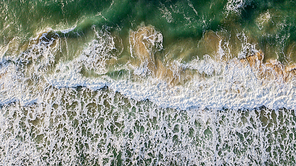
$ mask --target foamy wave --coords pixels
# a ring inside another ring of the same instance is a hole
[[[215,109],[220,110],[224,108],[229,109],[253,109],[257,107],[265,106],[271,109],[285,108],[290,109],[295,109],[296,103],[295,99],[296,91],[293,80],[286,83],[280,83],[275,80],[272,80],[265,82],[257,77],[250,66],[244,66],[238,59],[234,59],[226,64],[224,63],[214,64],[217,66],[221,66],[221,73],[212,75],[209,77],[202,77],[197,73],[202,72],[198,69],[208,68],[208,64],[203,61],[197,61],[195,65],[199,67],[196,71],[197,74],[189,81],[183,85],[171,86],[164,81],[151,77],[138,81],[134,81],[126,79],[118,80],[111,79],[110,77],[105,76],[102,78],[86,78],[76,73],[66,72],[62,75],[58,75],[53,79],[49,80],[50,84],[56,87],[72,87],[83,86],[95,90],[108,86],[110,90],[118,92],[130,98],[137,100],[149,100],[161,107],[166,108],[174,108],[184,110],[192,108],[211,109]]]
[[[130,31],[130,52],[133,56],[131,61],[125,61],[126,64],[116,65],[118,56],[122,51],[116,44],[115,37],[105,30],[95,31],[95,38],[87,44],[80,55],[70,61],[54,61],[54,54],[60,47],[59,40],[54,38],[50,40],[46,38],[44,34],[32,41],[27,52],[21,53],[14,63],[10,63],[9,71],[4,65],[1,70],[4,79],[1,80],[2,94],[11,94],[1,98],[2,103],[16,99],[25,105],[34,101],[39,101],[40,94],[48,87],[52,86],[57,88],[70,87],[86,87],[93,90],[97,90],[107,86],[113,91],[118,92],[130,98],[137,100],[149,100],[161,107],[185,110],[193,108],[210,109],[251,109],[262,106],[272,109],[284,108],[294,109],[296,105],[295,96],[295,69],[294,65],[284,67],[280,62],[269,60],[263,64],[264,55],[260,50],[256,50],[256,45],[249,43],[244,33],[237,35],[242,41],[242,45],[237,57],[223,60],[230,48],[221,43],[223,39],[214,33],[209,32],[205,38],[205,43],[212,42],[213,55],[204,55],[201,59],[197,57],[188,62],[182,62],[182,59],[170,59],[166,62],[157,58],[156,53],[163,49],[163,35],[151,26],[141,27],[136,31]],[[121,77],[117,76],[113,77],[107,75],[111,72],[117,72],[122,70],[128,71]],[[15,91],[11,92],[6,91],[14,87]],[[47,68],[55,71],[48,73]]]
[[[238,57],[226,60],[222,60],[228,51],[229,47],[221,47],[222,39],[216,34],[208,33],[209,42],[214,39],[217,40],[214,53],[217,58],[206,54],[201,59],[197,58],[185,63],[180,60],[171,60],[167,63],[159,61],[155,55],[158,50],[162,49],[162,35],[151,26],[145,27],[141,26],[137,31],[131,31],[130,34],[131,53],[136,62],[127,63],[118,68],[113,66],[114,72],[123,69],[128,71],[123,78],[112,78],[108,76],[109,69],[107,60],[117,59],[113,51],[117,51],[114,39],[110,33],[103,31],[96,33],[96,38],[88,44],[80,56],[69,62],[61,62],[56,65],[54,73],[46,76],[47,83],[51,86],[58,88],[67,87],[85,87],[95,90],[108,86],[110,90],[121,93],[127,97],[137,100],[149,100],[161,107],[166,108],[172,108],[186,110],[193,108],[210,109],[220,110],[224,108],[231,109],[252,109],[258,107],[265,106],[271,109],[285,108],[294,109],[296,105],[295,94],[294,68],[288,67],[285,69],[273,61],[265,63],[263,63],[264,56],[262,52],[256,49],[256,45],[249,43],[244,33],[238,34],[238,38],[243,41]],[[86,74],[92,70],[97,74],[90,77]],[[165,72],[161,77],[157,74]],[[89,70],[83,72],[83,68]],[[176,80],[172,85],[172,80]]]
[[[234,12],[239,13],[242,8],[244,8],[245,3],[246,5],[246,0],[228,0],[226,7],[226,9],[229,13],[230,11]]]

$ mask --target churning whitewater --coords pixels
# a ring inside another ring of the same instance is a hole
[[[296,13],[295,2],[270,0],[242,0],[180,1],[118,0],[108,1],[63,0],[59,1],[0,1],[0,61],[0,165],[241,165],[295,165],[296,135],[296,46]]]

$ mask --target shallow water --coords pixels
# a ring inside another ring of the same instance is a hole
[[[127,165],[295,165],[296,104],[295,61],[295,2],[285,1],[230,0],[194,1],[133,1],[122,0],[106,1],[63,0],[59,1],[0,1],[0,90],[0,165]]]

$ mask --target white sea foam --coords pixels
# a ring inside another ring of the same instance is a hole
[[[67,87],[84,86],[92,89],[97,88],[99,89],[105,86],[109,86],[109,89],[120,93],[130,98],[137,100],[149,100],[161,107],[166,108],[173,108],[185,110],[192,108],[206,108],[219,110],[223,108],[234,109],[251,109],[262,106],[265,106],[271,109],[286,108],[291,109],[295,109],[296,103],[295,99],[296,91],[293,81],[281,84],[275,81],[266,82],[256,77],[256,73],[248,66],[244,66],[236,58],[227,63],[221,62],[206,62],[207,60],[194,61],[196,64],[193,63],[186,65],[195,70],[196,74],[194,78],[183,85],[180,85],[171,87],[164,81],[153,78],[147,78],[141,81],[134,81],[126,79],[116,80],[110,78],[106,76],[99,78],[90,78],[82,77],[80,74],[73,72],[75,70],[69,70],[49,79],[50,84],[57,87]],[[210,76],[209,77],[203,78],[198,75],[204,73]]]
[[[77,90],[70,88],[58,88],[50,87],[40,96],[43,101],[33,105],[21,106],[17,103],[2,107],[0,117],[0,147],[1,165],[19,164],[40,165],[46,163],[53,164],[110,165],[117,163],[125,165],[148,163],[168,165],[172,163],[179,165],[186,163],[201,165],[206,164],[210,165],[231,163],[241,165],[263,163],[274,163],[279,164],[287,160],[289,164],[295,156],[293,138],[288,138],[283,135],[293,135],[295,128],[292,111],[271,111],[263,109],[256,111],[252,110],[248,111],[227,110],[225,111],[194,109],[183,111],[172,109],[163,109],[148,101],[141,102],[124,97],[117,93],[102,91],[95,91],[84,88]],[[282,152],[281,146],[288,147],[287,156],[275,155]],[[129,83],[130,89],[140,88],[145,89],[142,85],[132,87]],[[168,87],[158,85],[158,89],[164,91]],[[272,148],[272,154],[267,148]],[[277,122],[272,122],[274,117]]]
[[[246,57],[260,52],[242,32],[236,36],[242,44],[237,55],[231,55],[229,43],[220,40],[218,48],[213,55],[188,52],[198,58],[185,62],[180,57],[163,60],[156,54],[151,59],[152,64],[156,58],[158,65],[169,70],[182,80],[186,76],[186,81],[174,84],[167,83],[164,75],[158,78],[146,63],[137,63],[137,55],[126,58],[116,38],[107,31],[94,29],[94,38],[81,50],[72,55],[67,44],[65,54],[62,39],[70,46],[70,42],[83,39],[54,38],[46,39],[47,33],[30,40],[27,50],[20,53],[13,52],[11,48],[20,43],[14,41],[0,49],[0,165],[295,165],[296,128],[295,124],[296,114],[295,108],[296,102],[295,77],[285,82],[276,80],[276,77],[261,78],[257,70],[248,64]],[[149,38],[149,45],[165,52],[170,52],[161,46],[163,42],[161,33],[157,31],[156,36]],[[171,13],[177,13],[182,10],[177,5],[163,8],[163,14],[170,22]],[[231,10],[240,12],[246,1],[231,0]],[[197,13],[192,4],[188,5]],[[263,105],[274,110],[266,109]],[[295,66],[291,66],[292,73]],[[284,107],[289,109],[277,109]]]
[[[129,98],[137,100],[145,100],[147,99],[161,107],[166,108],[173,108],[185,110],[192,108],[206,108],[219,110],[223,108],[236,109],[251,109],[262,106],[274,109],[282,108],[295,109],[296,104],[295,97],[296,93],[294,80],[284,83],[279,83],[275,80],[270,80],[266,81],[258,78],[256,72],[250,66],[240,63],[239,59],[234,58],[226,62],[213,60],[209,55],[204,55],[203,59],[196,59],[186,63],[182,63],[176,59],[171,66],[172,70],[190,70],[194,73],[191,79],[182,85],[171,86],[164,81],[149,75],[148,69],[143,66],[138,67],[128,64],[122,67],[123,69],[134,71],[127,74],[133,74],[119,79],[113,79],[106,75],[108,69],[105,61],[111,58],[115,58],[111,51],[116,50],[114,40],[108,32],[100,32],[94,40],[90,42],[80,56],[69,62],[60,62],[56,65],[55,70],[52,74],[45,74],[43,68],[51,64],[51,57],[50,48],[46,45],[39,44],[39,49],[45,53],[41,55],[46,57],[36,62],[40,54],[35,54],[33,50],[36,46],[30,51],[21,55],[20,58],[32,57],[34,63],[30,70],[36,73],[25,76],[21,76],[17,74],[16,69],[13,64],[6,66],[2,66],[1,73],[8,73],[1,80],[1,93],[6,95],[1,95],[1,100],[2,104],[15,99],[19,100],[25,105],[34,101],[39,101],[36,97],[40,96],[44,88],[51,86],[58,88],[67,87],[86,87],[95,90],[108,86],[110,90],[118,92]],[[37,84],[39,88],[31,89],[25,82],[27,76],[32,79],[46,80]],[[242,53],[250,50],[256,52],[255,46],[248,43],[247,39],[243,38]],[[89,70],[93,70],[100,76],[92,77],[86,77],[81,72],[83,66]],[[137,81],[130,79],[134,75],[142,76]],[[225,54],[221,46],[219,52]],[[24,85],[20,85],[16,80],[20,81]],[[16,89],[10,93],[9,89]]]
[[[171,60],[170,64],[164,65],[177,74],[184,70],[189,70],[193,73],[188,81],[179,85],[171,85],[163,80],[153,76],[145,64],[138,65],[130,63],[112,69],[118,71],[123,69],[130,72],[121,77],[114,77],[108,76],[109,69],[106,61],[117,57],[112,53],[118,51],[113,38],[109,33],[99,32],[92,41],[87,44],[81,54],[69,61],[60,61],[53,65],[51,53],[56,50],[44,43],[37,44],[11,61],[2,57],[0,69],[0,154],[1,158],[0,165],[24,164],[31,165],[41,165],[45,163],[53,165],[61,164],[66,165],[93,165],[97,164],[104,165],[120,164],[124,165],[159,164],[168,165],[172,164],[179,165],[186,163],[190,165],[222,165],[228,163],[240,165],[273,163],[280,164],[287,160],[293,164],[295,144],[294,138],[295,132],[295,111],[289,110],[282,111],[265,109],[261,105],[273,109],[285,108],[295,109],[296,92],[294,79],[284,83],[273,80],[259,79],[257,71],[236,57],[224,62],[222,58],[227,52],[220,42],[217,60],[206,54],[200,59],[194,59],[186,63],[179,59]],[[250,45],[247,39],[243,38],[242,52],[256,52],[255,45]],[[94,71],[95,76],[88,76],[81,72],[83,68]],[[287,155],[276,155],[282,152],[281,147],[287,147]],[[47,67],[53,67],[53,72],[46,71]],[[27,66],[21,64],[32,64]]]
[[[3,59],[0,63],[0,105],[5,104],[9,104],[7,103],[12,102],[17,101],[21,93],[20,92],[20,87],[21,87],[18,83],[16,72],[16,68],[14,65]]]
[[[163,15],[162,17],[164,17],[167,21],[169,23],[173,22],[174,20],[172,16],[172,14],[168,8],[167,8],[163,3],[161,8],[159,8],[159,9]]]
[[[226,7],[226,9],[229,13],[230,11],[233,12],[239,13],[242,8],[243,10],[245,3],[246,5],[246,1],[248,0],[228,0]]]
[[[294,80],[284,83],[278,83],[277,80],[264,80],[257,77],[257,71],[255,71],[248,65],[241,63],[239,59],[234,58],[226,62],[218,60],[218,61],[213,60],[209,55],[204,55],[202,60],[196,59],[184,64],[175,59],[173,67],[177,70],[180,68],[192,70],[195,73],[191,79],[182,85],[172,86],[168,85],[165,81],[149,76],[149,72],[146,66],[136,67],[130,64],[124,66],[125,69],[133,71],[131,74],[142,76],[138,81],[131,80],[129,76],[118,79],[113,79],[105,75],[94,78],[82,76],[80,72],[82,65],[86,66],[97,71],[105,71],[97,74],[104,74],[108,70],[104,64],[97,65],[111,56],[110,52],[116,48],[112,38],[109,34],[100,33],[106,37],[102,38],[97,33],[97,38],[86,47],[81,56],[72,61],[65,63],[59,63],[54,74],[47,77],[48,83],[55,87],[73,87],[82,86],[94,89],[99,89],[107,85],[110,90],[118,92],[130,98],[137,100],[149,100],[161,107],[166,108],[173,108],[185,110],[192,108],[206,108],[219,110],[223,108],[234,109],[251,109],[262,106],[265,106],[271,109],[286,108],[291,109],[295,109],[296,104],[295,97],[296,93]],[[247,52],[258,52],[255,45],[250,44],[244,34],[238,34],[242,41],[242,47],[241,58],[245,58]],[[220,47],[219,52],[223,54],[225,51]]]

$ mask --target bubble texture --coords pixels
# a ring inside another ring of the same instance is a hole
[[[49,0],[45,2],[35,1],[14,0],[0,2],[0,165],[295,165],[296,79],[296,30],[296,17],[295,2],[287,1],[234,0],[188,1],[164,1],[92,0]]]
[[[22,106],[17,102],[1,106],[0,121],[1,125],[0,132],[0,165],[114,165],[223,165],[227,164],[238,165],[291,165],[295,164],[295,124],[296,120],[295,111],[291,110],[271,110],[264,108],[249,110],[198,110],[194,109],[185,111],[172,109],[163,109],[148,101],[138,101],[127,98],[106,88],[95,91],[85,88],[51,88],[47,89],[43,96],[43,102],[30,105]]]

